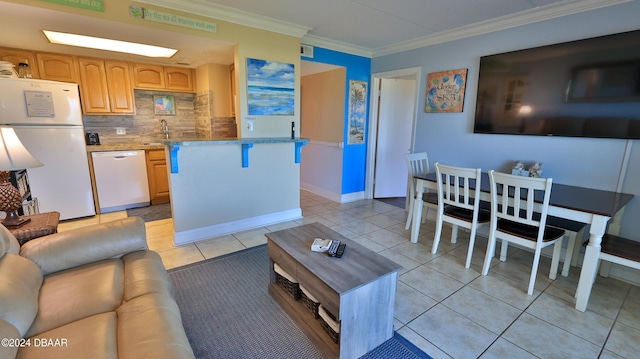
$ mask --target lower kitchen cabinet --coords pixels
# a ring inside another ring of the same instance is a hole
[[[147,171],[148,175],[150,199],[152,204],[158,204],[167,203],[170,201],[170,197],[167,168],[165,154],[165,149],[153,149],[146,151]]]

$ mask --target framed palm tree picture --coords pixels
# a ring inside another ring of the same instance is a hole
[[[348,145],[363,144],[364,142],[364,136],[366,119],[367,103],[367,91],[368,83],[364,81],[350,80],[349,83],[349,97],[348,120]]]

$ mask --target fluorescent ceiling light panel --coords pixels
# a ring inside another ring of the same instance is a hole
[[[81,35],[44,30],[42,30],[49,42],[56,44],[60,44],[111,51],[127,53],[151,57],[159,57],[170,58],[179,50],[173,49],[136,43],[107,39]]]

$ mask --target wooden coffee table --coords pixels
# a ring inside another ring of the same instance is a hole
[[[269,292],[322,353],[325,357],[358,358],[381,344],[393,336],[394,305],[398,274],[401,266],[319,223],[314,223],[266,234],[271,276]],[[319,322],[301,301],[297,301],[275,283],[274,263],[278,264],[326,308],[330,312],[335,314],[340,325],[339,344],[334,343]],[[332,258],[325,253],[311,252],[311,245],[315,238],[336,239],[347,244],[343,258]]]

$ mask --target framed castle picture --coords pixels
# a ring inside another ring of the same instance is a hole
[[[463,110],[467,73],[467,69],[460,69],[427,74],[427,95],[425,112],[433,113],[462,112]]]

